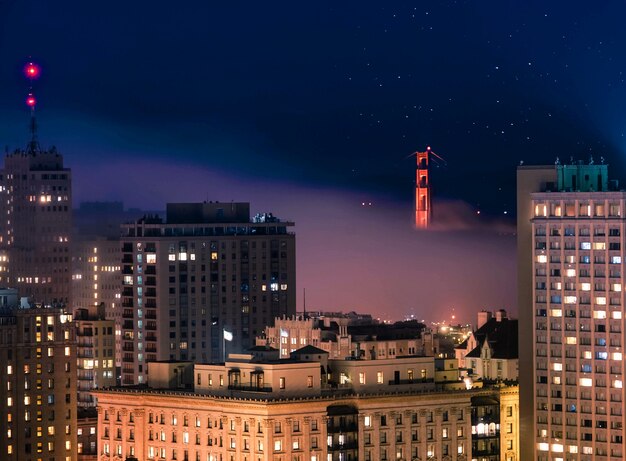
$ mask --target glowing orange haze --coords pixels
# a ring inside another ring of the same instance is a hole
[[[105,163],[89,171],[75,171],[75,196],[82,200],[123,200],[126,206],[163,210],[166,202],[215,200],[224,201],[250,201],[252,213],[270,211],[281,219],[295,221],[297,237],[297,266],[298,310],[302,310],[302,288],[306,288],[307,310],[353,310],[391,319],[399,319],[410,312],[428,321],[448,318],[454,307],[458,321],[474,322],[477,310],[503,308],[516,316],[515,261],[515,236],[511,227],[501,223],[486,222],[462,202],[434,202],[436,225],[429,231],[417,231],[412,228],[413,211],[410,204],[400,204],[377,197],[330,189],[318,189],[268,181],[234,179],[222,174],[189,166],[153,162],[136,168],[128,164]]]

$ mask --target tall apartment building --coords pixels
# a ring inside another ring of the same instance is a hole
[[[121,347],[122,307],[121,294],[122,288],[121,259],[121,250],[119,238],[111,238],[76,235],[72,244],[72,306],[74,313],[79,309],[87,309],[91,312],[99,311],[102,305],[103,314],[101,320],[105,319],[114,321],[115,345],[115,367],[121,370],[121,362],[122,352]]]
[[[76,325],[77,355],[77,375],[78,407],[95,407],[96,403],[91,392],[95,388],[116,386],[116,381],[114,321],[105,319],[104,308],[102,304],[98,310],[77,309],[74,313]]]
[[[624,267],[626,192],[618,191],[616,183],[608,180],[607,165],[557,164],[553,166],[519,167],[518,172],[518,250],[520,357],[521,458],[540,460],[616,460],[624,458],[624,367],[623,362],[624,324]]]
[[[287,231],[294,223],[281,221],[268,214],[250,219],[248,203],[211,203],[167,204],[166,223],[159,218],[147,217],[123,226],[122,247],[123,288],[122,293],[123,316],[122,333],[122,384],[146,383],[147,362],[161,360],[185,360],[213,362],[222,360],[224,344],[229,352],[241,351],[254,346],[254,338],[277,317],[295,314],[296,302],[295,251],[295,235]],[[232,341],[225,342],[224,331],[232,333]]]
[[[3,377],[0,404],[0,458],[4,460],[27,461],[47,460],[51,459],[69,461],[77,460],[76,431],[77,426],[76,395],[76,347],[72,317],[61,308],[43,307],[22,302],[19,306],[16,290],[0,290],[0,367]]]
[[[55,149],[41,150],[36,143],[30,143],[28,150],[19,150],[5,156],[4,167],[0,172],[0,216],[0,284],[17,288],[20,294],[42,303],[54,305],[69,305],[71,295],[69,242],[71,234],[72,214],[71,170],[63,167],[63,158]]]

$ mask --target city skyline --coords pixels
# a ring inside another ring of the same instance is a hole
[[[61,11],[42,1],[0,4],[0,55],[6,64],[0,71],[0,95],[5,103],[0,110],[0,137],[10,151],[28,143],[28,108],[23,104],[28,90],[21,68],[30,55],[43,69],[36,91],[41,146],[56,145],[74,172],[74,207],[82,200],[122,200],[130,207],[161,209],[167,201],[251,201],[255,212],[271,211],[295,222],[299,236],[298,267],[309,304],[315,308],[389,312],[394,319],[413,311],[457,309],[461,320],[472,320],[475,309],[505,307],[516,314],[514,263],[507,263],[514,253],[514,169],[520,162],[550,164],[558,157],[609,162],[617,173],[623,170],[619,102],[624,94],[622,69],[626,63],[618,51],[624,33],[615,22],[625,7],[613,4],[595,8],[576,2],[567,10],[542,4],[502,5],[449,1],[435,5],[391,7],[373,3],[319,5],[304,14],[296,5],[251,6],[240,12],[227,5],[195,5],[168,10],[165,3],[134,3],[121,15],[114,9],[96,12],[77,1]],[[430,146],[447,161],[432,171],[433,212],[448,219],[434,232],[410,232],[416,160],[409,155]],[[433,256],[426,263],[458,258],[447,248],[465,246],[478,252],[463,257],[479,261],[487,247],[495,259],[470,268],[450,268],[459,289],[453,297],[445,283],[419,259],[406,261],[406,249]],[[363,260],[363,251],[385,228],[390,234],[388,250],[373,261],[384,274],[404,265],[403,275],[384,285],[361,264],[319,267],[338,253],[346,260]],[[481,299],[473,299],[476,286],[498,286],[499,294],[483,289]],[[337,231],[330,245],[319,236],[318,228]],[[346,287],[362,287],[343,297],[335,295]],[[303,307],[303,294],[298,292],[298,309]],[[469,270],[474,281],[463,281]],[[502,262],[508,270],[495,269]]]

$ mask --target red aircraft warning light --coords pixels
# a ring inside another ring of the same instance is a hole
[[[32,80],[38,78],[40,74],[40,67],[32,62],[30,62],[25,66],[24,71],[26,77]]]
[[[36,104],[36,99],[31,92],[26,99],[26,103],[29,107],[34,108]]]

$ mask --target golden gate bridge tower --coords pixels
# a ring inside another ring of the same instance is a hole
[[[445,164],[446,162],[443,158],[434,153],[428,145],[425,152],[415,152],[416,162],[415,209],[415,227],[419,229],[425,229],[429,227],[432,221],[432,205],[431,196],[432,194],[429,175],[430,171],[431,155],[435,161],[437,159]]]

